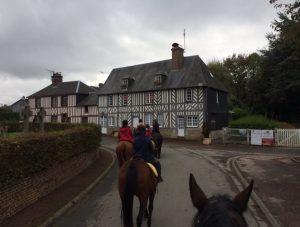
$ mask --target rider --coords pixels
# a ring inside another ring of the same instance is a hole
[[[149,125],[150,124],[146,124],[146,129],[145,136],[151,139],[152,140],[153,139],[152,136],[152,131]]]
[[[163,180],[161,176],[161,166],[159,162],[160,161],[157,161],[153,154],[153,147],[151,141],[148,137],[145,136],[145,126],[142,124],[137,126],[137,133],[134,139],[134,155],[133,153],[134,158],[141,158],[148,162],[152,164],[156,167],[158,174],[158,182],[162,182]]]
[[[119,130],[118,135],[119,142],[123,141],[127,141],[131,143],[133,143],[133,136],[131,130],[128,126],[128,122],[127,120],[123,120],[122,122],[122,126]]]
[[[157,119],[154,119],[153,121],[153,125],[152,134],[159,133],[160,133],[159,126]]]
[[[135,129],[134,127],[133,133],[135,137],[138,131],[138,129],[137,129],[139,125],[142,125],[143,124],[143,120],[141,119],[140,118],[136,127]]]

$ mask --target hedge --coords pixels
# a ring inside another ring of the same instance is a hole
[[[0,139],[0,187],[15,183],[19,180],[40,172],[80,154],[86,152],[94,151],[99,147],[101,139],[101,134],[99,128],[95,125],[89,125],[87,126],[81,126],[63,131],[40,134],[34,133],[25,134],[24,136],[13,139]]]
[[[0,122],[3,121],[17,121],[21,118],[20,117],[19,113],[11,112],[1,112],[0,115]]]
[[[46,122],[48,123],[44,123],[44,128],[45,132],[57,131],[64,130],[76,127],[78,126],[78,124],[62,123],[52,123]],[[1,124],[7,125],[8,127],[8,132],[22,132],[23,130],[23,122],[4,122]],[[30,122],[29,125],[29,131],[34,132],[39,132],[40,130],[40,128],[39,123],[34,123]]]
[[[247,129],[245,128],[252,129],[271,129],[278,128],[280,124],[279,122],[272,120],[269,119],[263,116],[257,115],[253,115],[249,116],[243,117],[233,121],[229,122],[229,127],[234,128],[240,128]]]

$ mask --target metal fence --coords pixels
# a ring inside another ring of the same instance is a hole
[[[223,143],[232,143],[245,144],[249,144],[249,139],[250,139],[249,135],[249,131],[248,129],[244,129],[228,128],[224,128],[223,131]]]

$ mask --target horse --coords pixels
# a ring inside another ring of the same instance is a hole
[[[194,217],[192,227],[246,227],[248,226],[243,216],[243,212],[246,211],[249,198],[253,188],[253,179],[250,183],[247,188],[246,188],[235,196],[234,199],[231,199],[226,195],[213,196],[208,199],[202,190],[197,184],[193,174],[190,174],[189,183],[190,193],[193,205],[199,210]]]
[[[119,166],[120,167],[128,160],[132,158],[133,154],[133,144],[127,141],[121,141],[117,144],[116,151],[117,156],[118,160]]]
[[[139,212],[136,221],[137,227],[141,227],[142,225],[144,214],[147,219],[147,223],[148,227],[151,227],[151,219],[153,208],[153,203],[156,191],[157,185],[157,178],[152,171],[146,162],[142,159],[135,159],[128,161],[120,168],[119,173],[119,193],[122,203],[122,221],[124,227],[133,227],[133,201],[134,195],[138,197],[140,203]],[[148,211],[147,209],[147,205],[149,199]]]
[[[152,138],[153,136],[153,140],[155,144],[155,146],[154,153],[155,157],[160,159],[161,153],[161,149],[163,141],[163,136],[159,133],[153,133]]]

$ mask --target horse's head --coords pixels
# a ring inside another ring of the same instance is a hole
[[[193,175],[191,173],[190,176],[189,183],[190,193],[193,205],[198,209],[198,211],[194,218],[193,227],[246,227],[247,224],[242,214],[246,211],[249,198],[252,191],[253,185],[253,181],[252,179],[248,187],[241,192],[236,195],[232,200],[227,197],[229,196],[214,196],[208,199],[202,190],[198,185]]]

